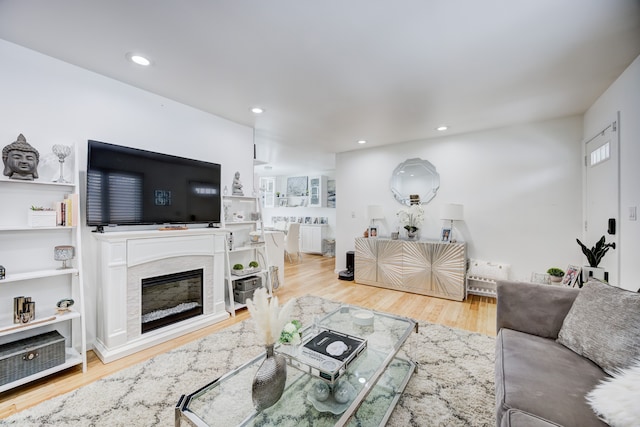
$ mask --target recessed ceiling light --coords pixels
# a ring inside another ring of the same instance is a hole
[[[151,61],[147,58],[139,54],[133,53],[127,53],[126,56],[129,60],[139,65],[143,66],[147,66],[151,65]]]
[[[253,112],[255,114],[262,114],[264,111],[264,109],[259,107],[253,107],[252,109],[251,107],[251,112]]]
[[[358,142],[357,140],[358,144],[365,144],[368,142],[365,140],[358,140]]]
[[[444,125],[442,126],[440,126],[435,129],[438,131],[444,131],[448,130],[448,126]]]

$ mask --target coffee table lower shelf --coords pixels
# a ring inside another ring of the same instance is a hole
[[[320,380],[290,366],[287,370],[287,385],[282,397],[276,404],[259,413],[254,410],[251,401],[251,386],[253,377],[264,356],[260,356],[248,363],[216,380],[192,394],[182,396],[175,409],[175,425],[203,427],[216,426],[280,426],[286,424],[307,424],[313,419],[313,425],[337,425],[342,414],[317,411],[307,395],[312,392],[313,383]],[[360,407],[346,424],[350,426],[365,425],[385,425],[416,368],[415,362],[396,356],[361,403],[355,403]],[[360,369],[367,370],[367,365],[360,366],[356,363],[345,377],[340,381],[348,381],[359,391],[363,389],[358,373]],[[373,351],[367,348],[366,352]]]

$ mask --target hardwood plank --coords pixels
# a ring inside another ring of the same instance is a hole
[[[461,302],[429,297],[339,280],[334,270],[334,258],[311,255],[305,255],[301,263],[285,263],[285,283],[275,292],[281,304],[291,299],[307,295],[312,295],[365,307],[376,310],[389,312],[427,322],[444,324],[448,326],[495,336],[496,308],[495,299],[473,295]],[[5,392],[0,395],[0,419],[30,407],[61,394],[68,392],[128,367],[249,318],[249,313],[244,309],[235,317],[191,333],[107,364],[103,364],[92,351],[88,351],[88,370],[84,375],[79,367],[71,368],[62,372]]]

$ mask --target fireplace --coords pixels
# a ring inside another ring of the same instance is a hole
[[[117,232],[95,233],[94,236],[99,243],[97,294],[97,331],[94,349],[99,358],[106,363],[214,324],[229,318],[225,298],[225,263],[226,233],[216,229],[199,228],[186,230],[168,231],[144,230]],[[177,294],[173,289],[181,289]],[[166,282],[175,282],[167,286]]]
[[[142,279],[141,294],[141,332],[144,333],[176,323],[203,314],[203,269],[198,269]]]

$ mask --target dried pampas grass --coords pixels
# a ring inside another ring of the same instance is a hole
[[[289,322],[295,299],[290,300],[280,309],[277,296],[269,298],[266,288],[257,288],[252,299],[247,299],[247,306],[252,317],[255,323],[258,335],[263,341],[266,346],[274,344],[279,338],[284,325]]]

